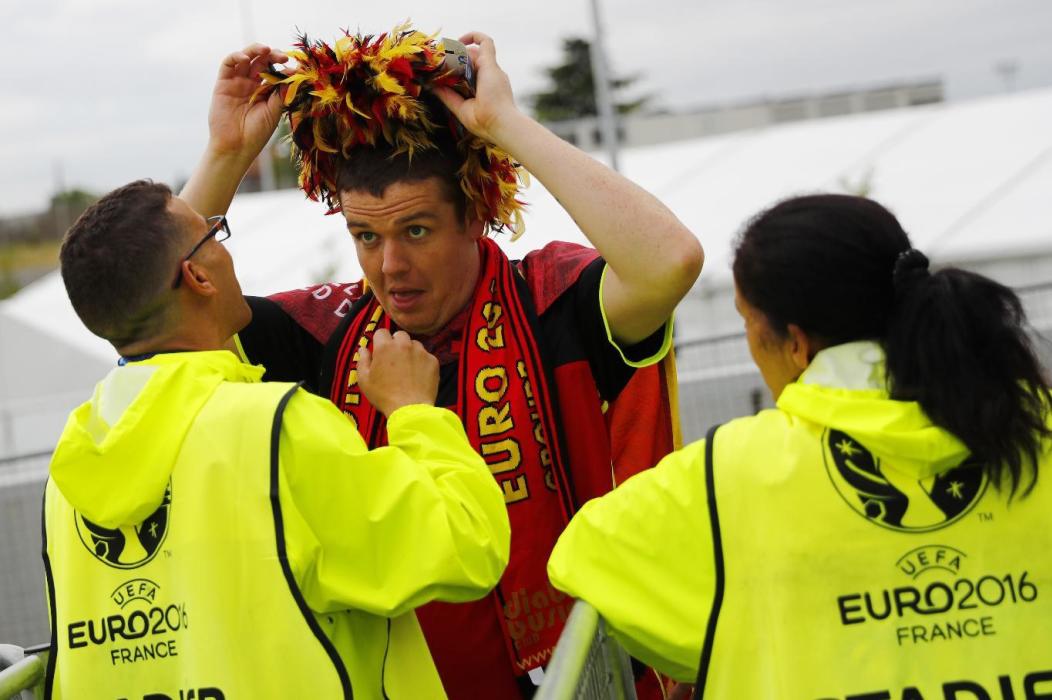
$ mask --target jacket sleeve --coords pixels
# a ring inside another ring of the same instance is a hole
[[[589,501],[575,516],[557,542],[547,568],[553,586],[593,605],[606,620],[613,634],[630,654],[678,680],[694,681],[715,587],[713,541],[709,519],[704,471],[705,441],[699,441],[664,458],[657,466],[634,476],[605,496]]]
[[[353,608],[392,618],[432,600],[460,602],[479,598],[495,586],[509,558],[510,529],[504,499],[485,462],[472,448],[457,417],[447,410],[417,404],[394,411],[387,424],[390,446],[369,451],[352,423],[328,401],[299,391],[287,406],[281,433],[281,496],[292,566],[308,605],[318,613]]]

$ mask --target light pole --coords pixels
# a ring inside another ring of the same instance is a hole
[[[275,177],[272,148],[273,134],[257,158],[260,176],[260,190],[269,191],[275,189]],[[240,0],[241,17],[244,40],[246,45],[256,40],[252,18],[252,0]]]
[[[597,0],[590,0],[594,32],[590,55],[598,116],[602,141],[606,148],[611,166],[615,171],[619,171],[617,125],[610,84],[603,39],[603,29]]]

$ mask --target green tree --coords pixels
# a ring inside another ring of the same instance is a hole
[[[595,87],[590,58],[590,41],[579,37],[570,37],[563,40],[563,61],[556,66],[545,69],[551,84],[549,90],[532,95],[532,101],[535,115],[539,121],[557,121],[598,114],[595,98]],[[618,113],[625,114],[638,110],[647,104],[650,96],[645,96],[629,101],[615,101]],[[626,77],[613,77],[611,81],[612,92],[616,93],[636,83],[640,77],[638,74]]]

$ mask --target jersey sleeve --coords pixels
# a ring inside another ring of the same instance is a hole
[[[657,363],[665,356],[671,346],[672,334],[671,318],[650,336],[636,344],[625,346],[620,345],[612,335],[601,303],[601,291],[607,268],[604,260],[598,257],[586,267],[562,299],[555,302],[553,312],[559,304],[572,304],[574,317],[591,370],[602,398],[609,401],[615,399],[631,378],[635,369]]]
[[[239,351],[245,361],[265,367],[264,381],[303,382],[306,389],[317,394],[323,345],[315,336],[302,326],[276,302],[268,298],[245,296],[252,313],[252,318],[248,325],[235,336]]]
[[[553,586],[593,605],[608,623],[613,634],[629,653],[677,680],[694,681],[716,584],[714,551],[705,481],[705,441],[700,441],[668,456],[655,467],[634,476],[605,496],[589,501],[572,520],[554,547],[547,569]]]
[[[299,560],[293,567],[307,604],[315,611],[324,612],[353,608],[392,618],[432,600],[456,602],[478,599],[496,585],[509,557],[510,528],[502,494],[481,457],[471,448],[459,419],[447,410],[421,405],[403,407],[392,414],[387,425],[390,446],[369,451],[351,422],[326,400],[300,392],[287,405],[281,436],[282,488],[293,511],[285,525]]]

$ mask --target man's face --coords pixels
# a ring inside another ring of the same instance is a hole
[[[355,244],[359,262],[370,286],[381,305],[397,325],[414,335],[429,336],[441,330],[470,300],[480,271],[477,241],[483,230],[481,222],[467,222],[458,216],[439,179],[432,178],[419,182],[397,182],[389,186],[380,198],[361,191],[341,192],[342,211]]]
[[[213,300],[222,325],[232,328],[231,335],[246,326],[251,319],[251,312],[244,298],[234,270],[232,258],[225,246],[212,237],[193,254],[192,261],[207,271],[211,282],[217,291]],[[168,210],[178,224],[182,234],[182,247],[186,251],[180,254],[179,265],[187,253],[209,233],[210,224],[182,199],[173,196],[169,201]]]

